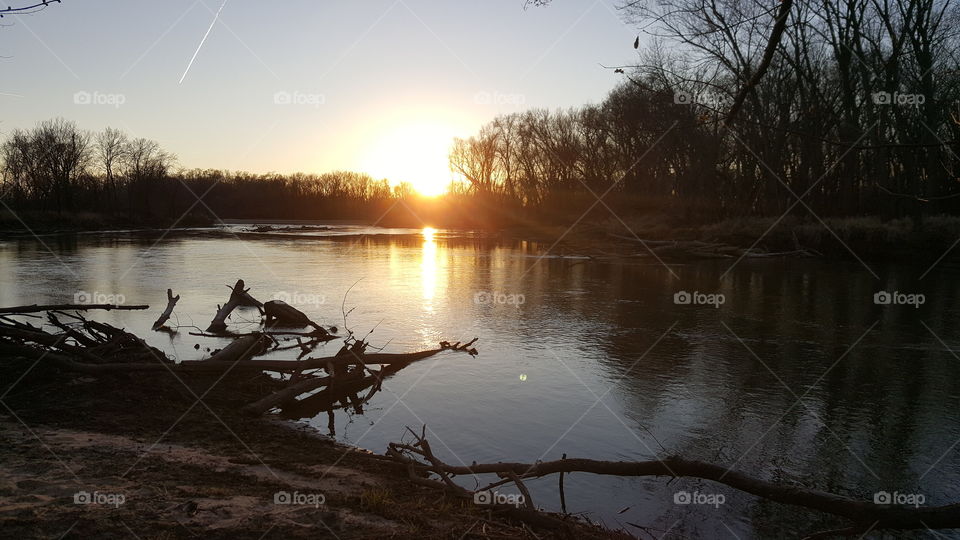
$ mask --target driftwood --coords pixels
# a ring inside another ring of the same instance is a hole
[[[365,350],[365,343],[360,340],[350,345],[345,344],[335,357],[323,365],[330,376],[309,378],[292,384],[281,390],[243,407],[242,412],[247,415],[256,416],[260,415],[271,409],[293,400],[298,396],[324,386],[332,386],[337,379],[341,380],[362,376],[362,369],[351,372],[344,364],[335,365],[333,360],[352,359],[362,362],[361,358]],[[303,371],[296,371],[297,375]]]
[[[152,328],[154,330],[160,329],[164,324],[169,319],[176,304],[180,300],[180,295],[174,296],[172,290],[168,288],[167,293],[168,302],[165,309],[157,320],[153,323]]]
[[[220,333],[226,331],[226,320],[235,308],[241,306],[251,306],[260,308],[264,305],[252,297],[249,293],[249,289],[244,289],[244,281],[239,279],[231,290],[230,297],[226,303],[218,307],[218,311],[207,329],[208,332]]]
[[[361,389],[374,383],[375,379],[363,379],[362,376],[367,365],[379,364],[391,366],[395,371],[415,361],[425,359],[447,350],[476,353],[475,349],[455,348],[443,342],[441,348],[405,354],[365,353],[366,344],[362,341],[356,341],[352,345],[344,347],[336,356],[328,358],[310,359],[293,363],[284,362],[295,365],[284,369],[298,372],[311,369],[324,369],[331,375],[324,377],[302,380],[246,406],[241,410],[247,415],[260,415],[271,409],[286,405],[293,405],[293,400],[299,396],[324,386],[332,387],[336,384],[349,381],[357,383]],[[263,366],[267,361],[254,361],[253,363]],[[359,369],[348,370],[349,365]]]
[[[270,374],[276,384],[266,385],[277,391],[261,396],[243,408],[243,412],[258,416],[274,408],[308,410],[325,403],[331,411],[336,401],[357,410],[379,390],[383,378],[416,361],[447,351],[478,353],[472,347],[476,339],[465,344],[441,342],[437,348],[409,353],[367,353],[367,343],[348,334],[342,349],[335,356],[301,359],[318,344],[336,338],[298,310],[281,302],[272,304],[271,320],[283,319],[287,322],[305,322],[314,327],[313,332],[291,332],[262,330],[240,335],[217,333],[204,335],[236,338],[204,360],[176,362],[161,351],[147,345],[144,340],[120,328],[60,311],[47,311],[47,318],[57,333],[12,317],[39,318],[22,312],[36,311],[38,307],[6,308],[7,315],[0,314],[0,355],[19,357],[48,363],[64,370],[95,375],[103,375],[142,372],[171,372],[182,376],[238,373],[291,374],[288,381]],[[229,312],[239,305],[262,306],[250,296],[242,280],[238,280],[226,305],[220,307],[212,325],[224,328]],[[295,360],[258,360],[254,358],[268,352],[299,349],[301,355]],[[168,306],[153,326],[159,328],[168,320],[179,297],[168,288]],[[276,336],[295,336],[296,345],[281,346]],[[355,394],[368,386],[373,389],[362,399]],[[298,402],[297,397],[319,390],[307,399]],[[379,372],[370,368],[380,364]],[[305,343],[301,337],[310,337]]]
[[[80,311],[93,310],[144,310],[150,307],[147,305],[126,305],[104,304],[72,304],[42,305],[32,304],[34,305],[4,308],[0,308],[0,314],[22,314],[43,312],[69,310],[76,310]]]
[[[326,330],[310,319],[306,314],[281,300],[271,300],[264,304],[264,311],[267,326],[269,327],[276,323],[282,326],[287,326],[304,327],[309,326],[326,334]]]
[[[523,493],[522,480],[552,475],[576,472],[627,477],[646,477],[655,476],[696,478],[713,481],[750,494],[780,503],[807,508],[849,520],[849,528],[812,534],[809,538],[838,535],[860,534],[870,530],[896,529],[895,530],[960,528],[960,504],[926,507],[903,505],[879,504],[819,490],[768,481],[725,467],[701,461],[689,460],[675,456],[657,460],[632,462],[622,461],[605,461],[577,458],[531,463],[502,462],[457,466],[446,464],[434,456],[426,439],[425,427],[420,435],[408,429],[415,437],[414,443],[388,443],[387,456],[407,466],[410,477],[418,483],[447,491],[458,497],[472,498],[476,492],[488,491],[507,483],[515,483]],[[469,491],[457,485],[451,487],[450,476],[497,474],[501,479],[475,491]],[[429,473],[438,476],[440,481],[428,478]]]
[[[261,415],[269,410],[280,406],[291,401],[301,394],[312,391],[323,386],[329,386],[333,383],[334,377],[329,376],[325,377],[316,377],[303,380],[245,406],[241,410],[243,413],[251,416],[257,416]],[[362,370],[355,370],[356,377],[362,377]],[[344,375],[344,379],[354,378],[349,375]]]
[[[177,363],[170,361],[166,366],[153,362],[134,362],[110,363],[101,365],[77,361],[73,351],[66,351],[69,355],[57,354],[45,349],[33,347],[23,344],[0,340],[0,351],[12,355],[35,359],[47,358],[58,363],[64,368],[74,371],[86,373],[132,372],[139,371],[170,371],[186,373],[217,373],[229,370],[240,371],[300,372],[305,370],[325,368],[329,365],[346,366],[360,364],[356,359],[349,357],[332,357],[312,358],[301,361],[279,360],[247,360],[238,363],[236,359],[228,361],[218,361],[215,356],[203,361],[188,361]],[[412,353],[386,353],[368,354],[363,357],[363,364],[368,365],[405,365],[417,360],[432,356],[447,349],[442,348]],[[0,336],[6,333],[0,330]]]
[[[166,369],[164,364],[174,364],[163,352],[148,345],[138,336],[105,323],[89,320],[81,316],[58,312],[48,312],[48,319],[52,325],[60,329],[61,333],[53,334],[31,324],[5,319],[0,322],[0,351],[12,355],[38,359],[48,359],[62,367],[81,372],[92,373],[113,371],[130,371],[126,366],[139,364],[155,369]],[[56,313],[74,320],[73,327],[57,318]]]
[[[358,414],[363,414],[363,405],[369,401],[381,388],[382,382],[391,375],[405,368],[410,363],[386,365],[375,371],[365,369],[369,375],[358,378],[349,378],[345,380],[339,380],[334,384],[305,398],[293,400],[283,404],[279,412],[280,417],[284,419],[295,419],[312,418],[324,411],[331,412],[336,409],[351,409]],[[358,393],[369,388],[367,394],[361,398]]]
[[[296,336],[316,338],[322,338],[326,340],[332,340],[338,338],[324,329],[322,334],[315,330],[310,332],[302,332],[271,329],[263,331],[240,333],[227,332],[219,333],[195,332],[190,332],[189,335],[200,337],[213,337],[217,338],[230,337],[238,338],[256,334],[263,334],[271,336]],[[332,331],[336,331],[336,327],[332,327]]]
[[[209,359],[202,361],[203,363],[216,362],[220,364],[231,364],[248,360],[266,351],[271,341],[268,337],[262,334],[255,334],[237,339],[222,349],[212,355]]]

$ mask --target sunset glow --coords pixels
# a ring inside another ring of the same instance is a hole
[[[0,8],[0,427],[0,538],[99,537],[240,538],[597,538],[950,537],[960,540],[960,422],[956,410],[960,372],[960,105],[960,4],[950,0],[851,1],[569,0],[166,1],[8,0]]]
[[[425,302],[425,309],[431,313],[433,310],[432,301],[435,295],[438,277],[437,258],[437,247],[434,237],[436,230],[431,227],[426,227],[421,231],[424,238],[422,249],[421,269],[423,292],[423,298]]]
[[[380,137],[373,140],[366,155],[362,168],[376,178],[388,178],[393,186],[407,182],[420,194],[426,196],[437,196],[446,192],[451,180],[451,175],[448,164],[448,153],[455,131],[450,127],[439,124],[407,124],[387,129]]]

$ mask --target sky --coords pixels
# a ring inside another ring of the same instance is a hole
[[[3,17],[0,34],[0,136],[60,116],[95,131],[111,125],[135,136],[153,139],[178,156],[179,166],[269,172],[356,170],[390,178],[448,173],[446,155],[453,136],[469,136],[496,115],[532,108],[563,108],[601,101],[618,77],[598,64],[617,65],[636,61],[632,44],[637,31],[621,20],[611,0],[555,0],[549,7],[524,9],[524,0],[286,0],[279,2],[240,0],[65,0],[33,15]],[[27,0],[8,0],[7,5],[26,5]]]

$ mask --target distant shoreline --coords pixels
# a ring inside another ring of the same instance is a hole
[[[802,221],[795,218],[736,218],[700,226],[671,226],[663,219],[648,217],[628,224],[618,220],[599,222],[586,220],[572,228],[563,224],[523,224],[494,229],[434,226],[441,230],[488,233],[494,238],[541,242],[565,253],[581,255],[596,259],[614,258],[684,260],[736,258],[815,257],[827,259],[886,261],[933,259],[949,254],[960,240],[960,218],[951,216],[930,216],[919,226],[909,219],[883,221],[877,217],[844,218]],[[72,214],[65,217],[26,215],[27,227],[7,214],[0,221],[0,240],[73,234],[145,233],[166,231],[219,233],[222,229],[221,224],[256,227],[280,226],[282,230],[244,231],[245,234],[281,234],[286,238],[295,238],[297,230],[283,231],[283,226],[320,227],[363,227],[389,229],[422,229],[416,224],[377,224],[361,219],[264,219],[232,218],[214,221],[200,216],[188,216],[174,223],[158,221],[134,222],[127,218],[94,214]]]

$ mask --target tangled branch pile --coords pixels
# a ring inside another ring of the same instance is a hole
[[[476,356],[475,339],[465,344],[441,342],[436,348],[408,353],[369,353],[369,343],[348,332],[340,349],[334,356],[308,357],[316,346],[338,338],[335,327],[326,329],[292,306],[277,300],[261,303],[252,297],[239,279],[225,304],[218,306],[217,312],[206,332],[191,335],[233,338],[230,343],[203,360],[177,362],[133,333],[106,323],[92,320],[79,312],[97,309],[145,309],[149,306],[82,305],[25,306],[0,309],[0,354],[54,364],[61,369],[88,374],[147,372],[169,372],[181,377],[204,374],[255,373],[270,375],[275,383],[268,386],[267,392],[241,408],[244,413],[255,417],[277,409],[285,416],[310,417],[322,410],[333,411],[337,403],[357,410],[379,390],[383,379],[412,363],[446,351],[464,352]],[[226,322],[234,308],[243,305],[256,307],[264,317],[258,331],[242,334],[229,332]],[[180,296],[168,291],[168,306],[153,325],[154,330],[174,333],[178,330],[164,326]],[[296,359],[256,359],[266,354],[293,349],[300,351]],[[40,317],[36,313],[45,313],[46,325],[29,322]],[[362,399],[356,394],[367,388],[372,389]],[[284,345],[280,340],[296,340],[294,345]]]

